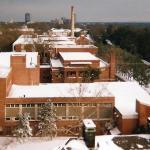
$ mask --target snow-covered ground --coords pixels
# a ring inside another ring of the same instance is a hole
[[[36,138],[38,137],[31,138],[28,140],[22,143],[17,142],[16,139],[17,138],[7,137],[0,137],[0,150],[62,150],[60,149],[64,148],[64,150],[67,150],[67,147],[73,148],[70,150],[88,150],[88,149],[85,145],[85,143],[81,140],[71,140],[71,141],[67,143],[67,141],[71,138],[69,137],[57,137],[52,140],[50,140],[46,138]]]
[[[95,139],[95,150],[123,150],[123,149],[115,144],[112,139],[115,137],[130,136],[134,136],[141,137],[146,139],[150,139],[150,134],[143,134],[139,135],[110,135],[96,136]],[[138,142],[137,144],[139,148],[139,150],[142,146],[142,144],[141,146]]]
[[[113,135],[105,135],[103,136],[96,136],[95,141],[95,149],[98,150],[111,150],[109,149],[114,150],[123,150],[115,144],[113,143],[112,138],[115,136]]]

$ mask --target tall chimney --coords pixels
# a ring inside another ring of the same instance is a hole
[[[74,12],[74,6],[71,6],[71,36],[74,37],[74,25],[75,27],[74,23],[75,19]]]

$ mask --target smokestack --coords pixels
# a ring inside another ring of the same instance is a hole
[[[74,37],[74,30],[75,24],[74,26],[75,22],[75,18],[74,11],[74,6],[71,6],[71,36]]]

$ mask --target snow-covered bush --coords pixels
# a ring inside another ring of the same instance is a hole
[[[13,136],[16,136],[19,141],[22,142],[29,137],[33,136],[32,135],[32,127],[31,129],[29,121],[30,117],[29,113],[25,113],[25,114],[19,116],[19,123],[15,130],[13,132]]]
[[[56,111],[52,102],[51,103],[50,101],[46,103],[40,108],[38,117],[39,121],[38,128],[39,129],[37,133],[37,135],[40,135],[46,137],[50,137],[52,139],[54,136],[55,138],[57,134],[57,130],[56,119],[57,121]]]

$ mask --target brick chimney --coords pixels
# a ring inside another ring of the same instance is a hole
[[[74,37],[74,33],[75,23],[75,17],[74,10],[74,6],[71,6],[71,36]]]
[[[116,66],[116,56],[114,48],[111,48],[110,53],[110,80],[115,80]]]

